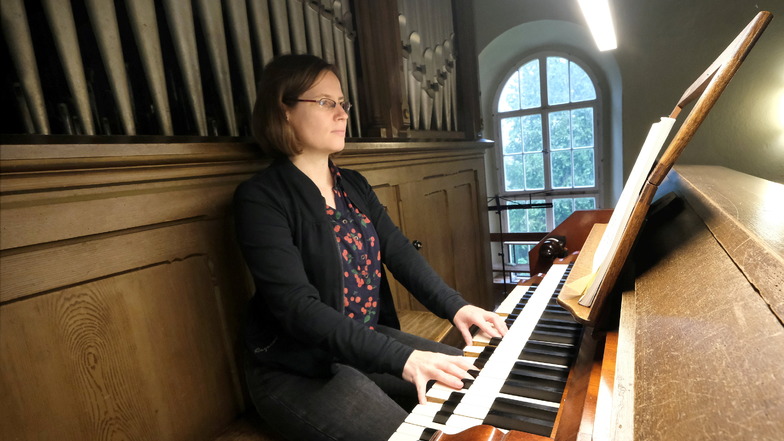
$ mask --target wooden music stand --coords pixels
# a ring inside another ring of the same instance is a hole
[[[595,326],[639,232],[658,187],[664,179],[719,97],[772,18],[771,12],[761,11],[755,17],[696,81],[686,89],[669,117],[675,119],[685,106],[696,100],[696,103],[659,160],[655,162],[632,209],[628,222],[619,231],[620,237],[615,248],[610,249],[603,263],[596,272],[592,275],[594,253],[607,224],[597,224],[590,234],[558,299],[559,303],[574,316],[576,320],[584,324]],[[576,280],[582,279],[592,280],[583,293]]]

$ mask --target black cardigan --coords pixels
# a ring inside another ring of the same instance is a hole
[[[236,226],[240,246],[255,283],[256,292],[249,305],[245,329],[245,342],[256,359],[273,367],[286,369],[308,376],[325,376],[330,374],[333,362],[345,363],[366,372],[384,372],[399,375],[413,349],[385,335],[369,329],[343,314],[342,270],[334,232],[325,211],[325,201],[315,184],[287,159],[281,159],[240,185],[236,190],[234,201]],[[371,219],[379,237],[382,261],[401,283],[425,306],[440,317],[452,320],[456,312],[468,303],[442,280],[391,220],[365,178],[355,171],[340,168],[343,187],[352,202]],[[381,307],[378,324],[400,328],[385,273],[380,288]]]

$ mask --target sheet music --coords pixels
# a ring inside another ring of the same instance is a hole
[[[675,118],[662,117],[660,121],[653,124],[642,147],[606,229],[600,241],[594,256],[591,274],[575,282],[582,285],[578,291],[581,292],[590,287],[580,299],[579,304],[588,307],[592,304],[599,284],[605,275],[610,262],[616,251],[632,212],[656,160],[675,122]]]

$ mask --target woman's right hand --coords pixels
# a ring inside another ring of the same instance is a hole
[[[409,357],[404,367],[402,377],[416,386],[419,404],[425,404],[427,383],[431,380],[437,381],[447,386],[458,390],[463,387],[462,379],[468,379],[472,378],[468,371],[476,368],[462,357],[458,356],[451,356],[440,353],[415,350]]]

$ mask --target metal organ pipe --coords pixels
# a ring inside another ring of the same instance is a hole
[[[121,43],[115,8],[113,0],[87,0],[86,4],[92,27],[97,39],[99,49],[123,127],[125,135],[135,135],[136,131],[130,90]]]
[[[207,127],[205,109],[201,83],[201,75],[199,66],[192,7],[190,1],[170,0],[162,0],[170,29],[176,55],[183,77],[189,102],[199,136],[207,136]]]
[[[162,134],[167,135],[173,135],[173,128],[164,71],[158,26],[153,0],[126,0],[125,2],[136,41],[140,51],[140,55],[154,105],[156,115]]]
[[[55,42],[58,54],[66,76],[66,80],[73,95],[76,111],[85,134],[94,136],[95,130],[93,116],[90,109],[86,79],[82,62],[81,52],[78,42],[74,20],[70,2],[59,2],[55,0],[42,0],[45,13],[53,33],[56,37]]]
[[[25,8],[22,0],[7,0],[0,3],[0,17],[2,21],[2,28],[5,38],[9,43],[11,56],[16,70],[20,79],[24,97],[24,107],[32,120],[33,126],[27,128],[42,134],[50,134],[50,128],[42,89]]]
[[[276,56],[293,52],[315,54],[337,66],[345,98],[357,104],[358,94],[356,39],[348,0],[162,0],[123,0],[120,11],[115,10],[115,0],[85,0],[85,8],[72,9],[71,1],[41,0],[43,13],[36,9],[34,19],[45,18],[53,36],[54,47],[38,49],[38,44],[49,44],[48,36],[36,38],[30,31],[30,17],[23,0],[3,0],[1,6],[3,30],[17,74],[14,86],[24,131],[45,134],[51,133],[48,111],[59,116],[66,134],[110,134],[109,122],[119,120],[123,134],[134,135],[147,120],[136,118],[136,110],[155,113],[151,131],[167,136],[196,132],[200,136],[228,135],[239,136],[242,124],[236,118],[251,117],[256,95],[256,84],[265,65]],[[42,83],[40,73],[65,76],[70,98],[64,102],[47,102],[47,83]],[[94,88],[86,79],[85,64],[92,70],[103,68],[114,108],[111,115],[103,115],[103,86]],[[79,39],[89,34],[77,35],[76,20],[84,20],[86,14],[89,20],[97,46],[101,62],[92,61],[92,52],[79,47]],[[133,38],[136,44],[124,48],[137,48],[143,74],[131,79],[126,71],[127,59],[135,60],[135,54],[123,53],[122,38]],[[49,56],[56,51],[64,72],[38,72],[36,57]],[[360,106],[353,106],[347,130],[350,137],[361,136]],[[223,124],[219,125],[207,108],[206,99],[217,101],[209,109]],[[211,74],[205,78],[201,69],[206,64]],[[138,91],[149,90],[149,102],[146,93],[133,94],[134,85]],[[124,6],[127,15],[118,16]],[[133,35],[121,35],[128,28]],[[167,57],[166,51],[173,51],[173,57]],[[211,93],[205,97],[204,87]],[[163,17],[156,16],[161,9]]]

